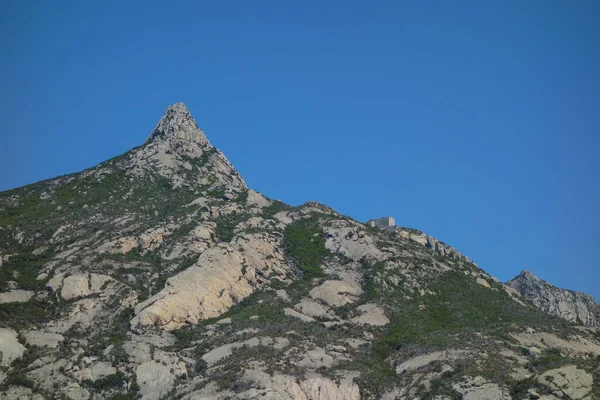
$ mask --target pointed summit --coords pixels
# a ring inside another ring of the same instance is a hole
[[[534,279],[536,280],[541,281],[541,279],[530,271],[528,270],[522,270],[519,275],[520,276],[529,279]]]
[[[135,176],[142,176],[158,174],[171,180],[173,187],[187,186],[199,188],[211,189],[220,188],[233,192],[237,192],[248,189],[243,179],[223,154],[210,143],[191,115],[187,107],[182,103],[176,103],[169,106],[142,146],[132,150],[127,160],[128,173]]]
[[[174,137],[179,139],[196,142],[203,145],[208,143],[205,135],[199,127],[187,108],[184,103],[179,102],[169,106],[162,117],[144,143],[147,144],[158,138],[163,138],[165,139]]]

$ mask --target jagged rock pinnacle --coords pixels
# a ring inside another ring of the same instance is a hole
[[[158,138],[164,138],[175,137],[179,139],[188,140],[202,144],[206,144],[207,140],[205,135],[199,127],[187,108],[183,103],[179,102],[169,106],[145,142],[145,144],[153,141]]]
[[[520,276],[526,277],[529,278],[533,278],[537,280],[542,280],[530,271],[528,270],[522,270],[519,275]]]
[[[197,185],[208,188],[225,188],[234,192],[248,189],[243,179],[223,154],[210,143],[191,115],[187,107],[182,103],[176,103],[169,106],[142,146],[133,150],[128,159],[128,173],[137,176],[156,173],[171,180],[173,187]]]

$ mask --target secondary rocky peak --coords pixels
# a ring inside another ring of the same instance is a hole
[[[184,103],[179,102],[169,106],[145,142],[146,144],[153,141],[158,138],[167,138],[174,137],[179,139],[191,141],[203,144],[207,144],[207,140],[205,135],[199,127]]]
[[[559,288],[543,280],[528,270],[523,270],[519,275],[507,283],[507,285],[518,291],[522,297],[535,306],[548,313],[553,314],[575,323],[590,326],[596,326],[600,324],[600,307],[590,295]]]

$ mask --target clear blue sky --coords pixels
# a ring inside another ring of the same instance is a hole
[[[508,280],[525,268],[560,286],[587,292],[600,299],[600,213],[600,3],[596,1],[443,1],[185,2],[73,1],[1,2],[0,9],[1,72],[0,113],[3,123],[0,145],[0,191],[87,168],[142,143],[169,103],[185,102],[211,141],[224,152],[254,189],[294,205],[315,199],[359,220],[393,214],[400,225],[418,228],[458,248],[499,279]]]

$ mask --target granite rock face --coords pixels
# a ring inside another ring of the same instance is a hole
[[[600,306],[590,295],[559,288],[541,279],[532,273],[525,270],[506,284],[519,292],[523,298],[538,308],[546,312],[560,317],[577,324],[588,326],[596,326],[600,325]]]
[[[195,324],[204,319],[216,317],[249,295],[272,274],[285,274],[287,269],[282,255],[277,248],[278,238],[261,233],[239,237],[232,244],[222,244],[207,250],[200,256],[196,264],[167,280],[165,288],[151,298],[137,305],[135,311],[137,315],[132,321],[132,326],[158,325],[170,329],[177,328],[185,324]]]

